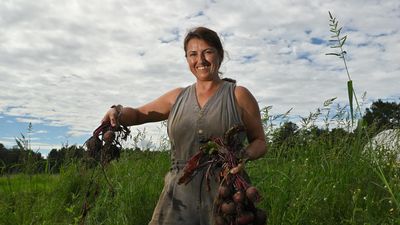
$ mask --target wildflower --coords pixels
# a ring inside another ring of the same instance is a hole
[[[367,196],[364,196],[363,199],[366,200],[367,200]]]
[[[327,197],[324,197],[323,200],[326,201],[327,201]]]

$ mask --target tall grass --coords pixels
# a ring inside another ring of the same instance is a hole
[[[263,203],[270,212],[270,224],[400,224],[398,208],[393,201],[389,190],[378,174],[373,172],[376,166],[372,158],[363,154],[363,139],[337,141],[333,141],[328,137],[321,137],[302,145],[295,146],[289,149],[283,149],[288,152],[283,156],[278,156],[279,148],[273,149],[269,156],[250,168],[250,174],[256,184],[262,191],[267,199]],[[399,170],[395,161],[382,161],[380,166],[384,168],[384,175],[389,178],[390,187],[395,187],[394,193],[399,192]],[[259,170],[264,167],[265,171]]]
[[[361,135],[336,136],[327,134],[302,141],[296,140],[297,145],[271,145],[268,155],[246,165],[253,183],[260,191],[263,197],[258,206],[265,209],[269,212],[269,224],[400,224],[399,208],[393,200],[392,193],[398,201],[400,197],[400,172],[395,158],[377,160],[362,151],[366,138]],[[85,219],[85,224],[148,224],[163,185],[163,178],[169,167],[169,152],[148,152],[133,151],[122,155],[121,159],[110,164],[105,170],[112,186],[112,192],[100,168],[93,170],[86,170],[77,162],[64,167],[60,175],[18,175],[0,178],[0,224],[78,224],[82,213],[83,202],[87,199],[91,207]],[[388,182],[384,183],[378,173],[374,173],[378,163]],[[89,184],[93,176],[97,184]],[[85,197],[89,189],[91,195]],[[93,197],[96,191],[98,196]]]
[[[157,201],[163,185],[163,177],[169,167],[169,157],[168,152],[144,152],[135,151],[123,154],[120,160],[112,163],[105,169],[113,190],[111,190],[100,167],[93,169],[84,169],[84,165],[79,162],[73,162],[63,167],[59,175],[36,175],[32,176],[20,175],[9,177],[0,177],[0,224],[10,225],[21,224],[78,224],[81,220],[83,202],[87,202],[90,208],[85,219],[85,224],[147,224]]]
[[[163,178],[170,166],[168,152],[153,152],[147,151],[143,153],[138,152],[129,155],[125,155],[118,163],[112,164],[108,171],[108,174],[115,189],[115,195],[113,196],[106,190],[102,191],[96,203],[96,207],[91,210],[86,224],[147,224],[163,187]]]

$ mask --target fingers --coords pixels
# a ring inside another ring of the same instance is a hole
[[[106,114],[101,121],[102,125],[104,123],[108,123],[110,120],[107,112]]]
[[[101,122],[104,123],[110,123],[111,127],[115,127],[119,126],[118,120],[117,117],[117,112],[115,108],[112,108],[108,110],[106,114],[103,118]]]
[[[114,112],[110,114],[110,122],[112,127],[115,128],[113,127],[118,127],[119,125],[117,117],[117,113],[116,110],[113,109]]]

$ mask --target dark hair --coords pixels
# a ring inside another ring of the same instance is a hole
[[[222,44],[218,35],[216,32],[208,28],[204,27],[197,27],[192,29],[187,33],[187,34],[184,40],[184,47],[185,55],[186,57],[187,47],[188,43],[191,39],[196,38],[203,40],[208,44],[216,49],[221,58],[220,63],[221,64],[224,58],[224,50],[222,46]]]

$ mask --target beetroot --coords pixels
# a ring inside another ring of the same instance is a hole
[[[260,200],[260,196],[256,188],[250,185],[247,175],[244,171],[244,167],[246,161],[243,154],[244,147],[238,134],[246,129],[242,125],[238,125],[231,128],[225,133],[224,137],[212,137],[201,145],[198,152],[193,155],[187,162],[183,170],[183,174],[179,179],[178,184],[186,184],[190,182],[195,175],[202,174],[204,179],[207,190],[216,190],[211,188],[213,176],[220,185],[216,191],[213,208],[214,225],[260,225],[265,223],[266,219],[261,210],[259,214],[255,205]],[[204,170],[205,172],[197,173]],[[214,171],[220,171],[217,173]]]
[[[252,212],[248,211],[249,212],[245,212],[237,217],[236,219],[236,223],[239,225],[244,225],[251,224],[254,220],[254,214]]]
[[[120,152],[122,148],[120,141],[122,140],[126,140],[131,131],[128,128],[128,127],[120,125],[118,127],[112,128],[109,122],[103,122],[100,126],[93,131],[93,135],[83,144],[87,147],[87,151],[84,158],[86,163],[89,167],[96,166],[96,162],[100,162],[103,166],[104,165],[108,164],[111,160],[119,158]]]
[[[259,196],[258,191],[254,186],[251,186],[246,189],[246,196],[249,200],[253,202],[257,202],[259,200]]]
[[[233,201],[238,204],[240,203],[244,203],[243,202],[245,198],[245,194],[241,191],[237,191],[233,196]]]
[[[115,137],[115,133],[113,131],[109,130],[104,133],[102,139],[103,137],[103,141],[106,141],[104,142],[109,143],[113,141]]]
[[[221,185],[219,188],[219,197],[223,198],[227,198],[229,197],[231,193],[230,188],[224,185]]]
[[[234,214],[235,212],[236,207],[234,202],[223,202],[221,205],[221,210],[224,214],[231,215],[229,214]]]

